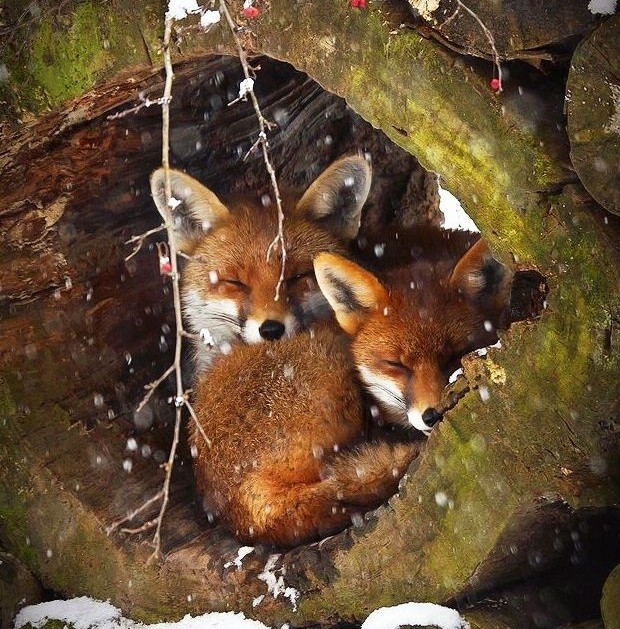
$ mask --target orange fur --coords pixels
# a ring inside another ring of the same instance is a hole
[[[489,260],[480,253],[484,245],[445,266],[419,263],[384,269],[381,283],[372,273],[334,253],[322,253],[315,257],[315,275],[347,336],[337,332],[327,323],[295,337],[270,344],[236,346],[230,354],[215,361],[207,377],[200,380],[195,391],[195,408],[212,443],[210,449],[194,427],[190,438],[197,455],[195,461],[196,482],[206,510],[223,519],[240,540],[290,546],[314,540],[347,527],[353,514],[377,507],[397,490],[398,482],[420,450],[421,442],[411,434],[393,443],[383,440],[369,442],[364,439],[364,413],[358,374],[381,409],[383,419],[410,429],[412,410],[420,413],[438,408],[447,377],[464,353],[490,340],[495,333],[484,328],[484,321],[490,315],[480,296],[484,282],[478,282],[476,291],[464,290],[463,283],[471,274],[482,273]],[[379,385],[388,383],[390,388],[381,391]]]
[[[267,252],[278,232],[276,203],[264,205],[256,195],[246,194],[223,202],[210,190],[188,175],[176,170],[171,171],[172,197],[181,202],[173,211],[176,238],[180,248],[189,258],[182,272],[182,302],[188,330],[196,336],[202,331],[212,340],[213,348],[198,342],[194,344],[196,372],[203,372],[219,352],[238,342],[254,343],[291,336],[304,329],[312,322],[329,316],[330,309],[314,281],[312,259],[320,251],[341,251],[358,232],[361,210],[369,191],[371,177],[369,164],[360,156],[348,156],[336,161],[317,178],[303,195],[284,191],[282,199],[285,216],[284,231],[286,254],[285,276],[276,300],[276,287],[280,279],[281,259],[279,245],[267,258]],[[165,208],[164,171],[158,168],[151,176],[152,194],[158,207]]]

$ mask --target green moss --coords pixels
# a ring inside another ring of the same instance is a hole
[[[52,16],[44,18],[36,35],[31,42],[30,70],[34,78],[44,91],[52,106],[89,90],[93,85],[97,74],[111,63],[109,54],[106,48],[110,46],[103,34],[101,18],[96,9],[89,3],[77,5],[73,14],[73,22],[68,29],[61,29],[56,26]]]
[[[45,7],[37,20],[28,20],[26,25],[16,26],[10,55],[5,59],[9,70],[9,80],[0,86],[0,99],[6,106],[0,115],[0,119],[9,119],[24,112],[37,113],[45,109],[57,107],[74,97],[82,95],[112,71],[155,59],[160,46],[159,40],[164,10],[161,0],[145,0],[139,3],[129,0],[123,0],[112,9],[109,4],[95,0],[87,0],[70,5]]]
[[[601,612],[605,628],[610,629],[620,627],[620,563],[611,573],[604,584],[601,601]]]
[[[16,433],[16,420],[17,408],[10,388],[7,379],[0,375],[0,540],[3,546],[10,549],[15,556],[35,571],[38,565],[35,553],[25,532],[27,528],[27,521],[26,496],[30,494],[25,478],[27,474],[26,464],[23,457],[17,456],[12,436]]]

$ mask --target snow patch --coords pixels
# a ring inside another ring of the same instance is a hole
[[[243,558],[254,551],[254,547],[243,546],[238,549],[237,556],[233,561],[230,561],[224,564],[224,568],[228,568],[234,565],[239,571],[242,567],[242,562]]]
[[[297,611],[297,602],[299,598],[299,591],[294,588],[285,586],[283,576],[284,570],[279,576],[276,576],[276,565],[281,555],[279,554],[274,554],[269,557],[262,573],[257,576],[258,579],[266,583],[268,591],[276,600],[280,594],[289,599],[293,607],[293,611]]]
[[[50,619],[72,624],[77,629],[102,628],[115,627],[120,625],[121,614],[119,609],[107,602],[97,601],[84,596],[65,601],[56,600],[25,607],[16,616],[14,622],[15,629],[19,629],[29,623],[35,628],[43,626]]]
[[[200,20],[201,26],[205,29],[212,25],[220,22],[221,17],[219,11],[215,10],[206,10],[202,15]]]
[[[588,5],[588,9],[591,13],[596,14],[610,15],[614,14],[616,10],[617,0],[590,0]]]
[[[412,6],[416,9],[422,18],[429,21],[433,21],[433,17],[432,13],[438,9],[440,4],[440,0],[419,0],[416,2],[412,2]]]
[[[19,629],[29,623],[35,628],[40,627],[49,620],[58,620],[72,625],[77,629],[264,629],[271,629],[259,621],[246,618],[243,613],[228,612],[222,613],[217,612],[209,613],[194,617],[187,615],[177,623],[160,623],[147,625],[121,617],[121,611],[109,603],[95,600],[85,597],[81,597],[65,601],[58,600],[25,607],[17,614],[14,623],[15,629]]]
[[[438,182],[438,187],[440,198],[440,210],[444,216],[444,220],[441,228],[445,230],[454,229],[459,229],[474,232],[479,232],[479,229],[463,208],[459,200],[447,190],[443,189]]]
[[[169,0],[168,5],[168,9],[166,13],[166,19],[171,19],[180,20],[185,18],[188,14],[197,13],[201,11],[200,7],[198,5],[196,0]]]
[[[466,620],[462,618],[456,610],[430,603],[415,603],[411,602],[391,607],[378,609],[371,613],[362,625],[361,629],[397,629],[403,625],[420,626],[435,626],[441,629],[469,629],[470,625]]]

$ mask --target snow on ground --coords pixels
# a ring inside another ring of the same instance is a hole
[[[29,623],[34,627],[40,627],[48,620],[59,620],[72,625],[79,629],[143,629],[147,628],[152,629],[270,629],[266,625],[255,620],[248,619],[241,613],[228,612],[224,613],[211,613],[193,617],[188,615],[176,623],[162,623],[147,625],[121,617],[121,611],[110,604],[85,597],[81,597],[65,601],[58,600],[25,607],[17,615],[14,622],[15,629],[19,629]]]
[[[210,613],[194,617],[188,615],[176,623],[162,623],[147,625],[122,617],[120,610],[108,603],[84,597],[64,601],[58,600],[25,607],[17,615],[14,622],[15,629],[19,629],[29,623],[35,628],[40,627],[48,620],[59,620],[72,625],[77,629],[213,629],[271,629],[261,622],[247,618],[241,613],[228,612],[224,613]],[[401,605],[379,609],[371,613],[363,624],[361,629],[396,629],[403,625],[426,627],[430,625],[445,629],[469,629],[469,623],[465,620],[453,609],[429,603],[407,603]]]
[[[439,183],[440,205],[440,209],[444,216],[443,229],[461,229],[476,232],[480,231],[471,218],[466,213],[458,199],[448,191],[442,188]]]
[[[421,627],[434,626],[444,629],[469,629],[469,623],[462,618],[456,610],[430,603],[408,603],[391,607],[378,609],[371,613],[363,624],[361,629],[396,629],[403,625],[417,626]]]

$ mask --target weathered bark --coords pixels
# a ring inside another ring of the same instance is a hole
[[[571,161],[584,186],[601,205],[614,214],[620,213],[620,16],[616,14],[579,45],[572,60],[567,86],[567,106],[568,130],[571,147]]]
[[[0,552],[0,628],[9,629],[13,624],[13,620],[17,611],[26,605],[38,603],[43,599],[43,592],[40,584],[21,562],[8,553]]]
[[[562,52],[560,44],[567,44],[592,29],[596,23],[596,18],[583,0],[504,0],[489,2],[482,0],[466,0],[461,7],[456,0],[408,0],[415,14],[427,22],[438,36],[451,43],[464,53],[490,58],[493,54],[491,42],[478,21],[467,9],[471,10],[491,32],[496,50],[502,59],[523,59],[531,61],[552,60]]]
[[[470,212],[499,256],[547,279],[549,306],[537,323],[515,324],[487,359],[469,358],[465,369],[470,389],[486,385],[491,395],[486,401],[470,391],[436,430],[397,496],[360,526],[319,544],[291,551],[277,561],[278,576],[300,592],[296,613],[284,595],[274,598],[260,578],[269,551],[259,548],[244,560],[242,570],[225,564],[235,558],[238,545],[223,530],[205,525],[192,510],[188,465],[179,466],[163,537],[168,559],[158,568],[144,563],[150,549],[133,538],[106,536],[102,528],[153,493],[162,479],[155,460],[124,450],[129,435],[154,452],[168,447],[166,399],[152,421],[157,430],[136,433],[131,410],[142,384],[160,375],[170,358],[159,346],[168,306],[148,250],[125,266],[123,240],[158,222],[147,193],[147,176],[158,160],[159,112],[150,109],[117,121],[101,120],[143,89],[158,94],[158,69],[139,67],[123,51],[153,41],[162,25],[152,5],[125,0],[115,15],[96,3],[77,6],[75,14],[88,10],[113,35],[118,21],[125,39],[110,36],[98,87],[58,115],[27,125],[6,141],[0,157],[4,172],[2,221],[3,289],[0,356],[4,424],[0,426],[0,506],[4,518],[0,540],[54,590],[109,599],[137,618],[169,617],[210,609],[239,609],[274,625],[286,621],[293,626],[361,618],[377,606],[413,600],[445,601],[467,596],[537,572],[530,553],[540,553],[545,569],[568,562],[571,554],[554,548],[556,526],[565,535],[589,507],[603,512],[618,502],[616,435],[613,422],[619,400],[617,323],[619,287],[616,224],[603,222],[599,208],[575,185],[567,185],[566,138],[560,130],[563,87],[559,81],[531,82],[524,87],[540,103],[535,116],[524,114],[515,95],[493,96],[482,77],[436,45],[407,30],[391,35],[396,25],[382,6],[361,13],[327,0],[303,4],[274,1],[253,26],[252,46],[309,73],[444,180]],[[173,151],[177,162],[213,185],[265,186],[257,156],[240,166],[235,157],[249,149],[254,126],[249,110],[203,105],[219,92],[208,84],[218,69],[201,57],[208,51],[230,51],[230,43],[217,28],[207,37],[189,31],[179,42]],[[386,153],[377,208],[395,184],[405,196],[411,165],[404,167],[364,124],[347,136],[331,119],[350,115],[328,95],[316,95],[310,83],[288,83],[280,92],[265,61],[265,93],[275,119],[280,97],[295,111],[300,102],[311,103],[271,144],[284,181],[300,184],[337,153],[366,142],[372,155]],[[295,156],[327,133],[334,140],[304,157]],[[74,95],[59,72],[56,94]],[[130,474],[122,469],[125,458],[134,461]],[[236,77],[222,88],[236,93]],[[38,264],[48,277],[32,275]],[[195,128],[206,112],[209,123]]]

